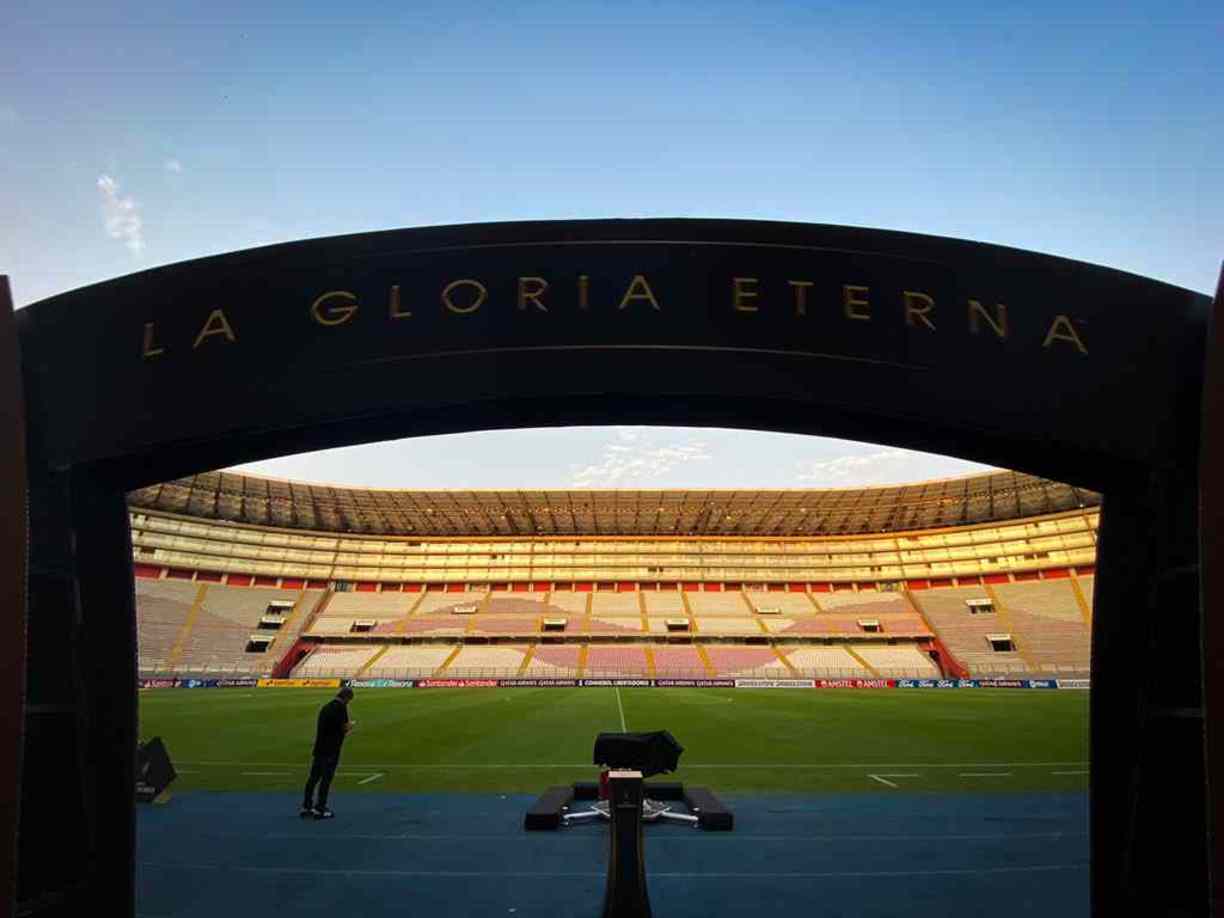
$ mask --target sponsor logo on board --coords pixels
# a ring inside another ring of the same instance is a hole
[[[774,689],[793,688],[811,688],[816,687],[816,680],[788,679],[735,679],[733,685],[737,688]]]

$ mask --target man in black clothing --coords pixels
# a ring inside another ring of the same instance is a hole
[[[340,689],[336,697],[323,706],[318,715],[311,771],[306,785],[300,814],[302,818],[313,817],[317,819],[333,818],[334,814],[327,806],[330,785],[338,765],[342,743],[355,724],[349,720],[347,707],[354,694],[351,688],[345,687]],[[319,789],[317,802],[313,802],[316,784]]]

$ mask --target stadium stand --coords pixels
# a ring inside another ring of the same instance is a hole
[[[724,645],[712,645],[703,649],[716,674],[723,676],[754,676],[759,675],[771,678],[785,678],[791,675],[791,671],[771,647]]]
[[[1019,651],[994,651],[987,636],[993,634],[1009,634],[1011,630],[1007,621],[996,612],[972,614],[966,601],[989,599],[986,591],[980,586],[928,590],[913,593],[912,597],[921,609],[952,655],[976,675],[1016,675],[1028,671],[1029,665]]]
[[[681,594],[677,591],[658,591],[648,590],[641,593],[647,617],[683,617],[688,613]]]
[[[524,674],[534,677],[544,677],[551,676],[564,677],[573,676],[578,673],[583,647],[575,644],[536,645]]]
[[[459,651],[443,669],[439,670],[439,674],[451,677],[475,677],[483,675],[495,675],[504,676],[517,674],[523,663],[527,648],[518,646],[490,645],[463,645]]]
[[[386,647],[384,652],[371,660],[367,668],[361,675],[366,678],[417,678],[432,675],[448,660],[457,649],[457,645],[447,644],[433,645],[402,645]]]
[[[701,657],[696,648],[690,645],[659,645],[652,649],[655,675],[660,677],[691,678],[703,678],[709,675]]]
[[[744,594],[739,590],[724,592],[701,591],[688,594],[689,606],[694,617],[701,618],[720,616],[746,616],[751,614],[753,608],[744,600]]]
[[[632,615],[637,616],[640,612],[638,594],[634,592],[609,592],[601,591],[592,594],[591,611],[592,616],[612,619]]]
[[[591,645],[588,651],[584,675],[589,677],[610,676],[646,676],[648,673],[645,647],[638,645]]]
[[[294,668],[292,675],[296,678],[351,677],[370,661],[378,649],[373,645],[358,647],[343,647],[324,645],[319,645],[306,659]]]
[[[321,591],[283,590],[252,590],[215,584],[138,580],[136,584],[141,671],[147,675],[175,672],[184,675],[208,675],[218,673],[265,675],[271,672],[279,658],[278,650],[289,647],[300,632],[312,607],[323,595]],[[251,652],[251,636],[269,639],[262,652]],[[285,614],[268,616],[268,608],[274,604]],[[269,623],[261,627],[261,620],[267,618]]]
[[[1089,671],[1091,610],[1099,495],[1004,471],[901,487],[821,491],[430,492],[366,492],[215,472],[144,489],[129,496],[142,675],[286,672],[303,646],[313,650],[293,673],[330,669],[365,676],[496,671],[500,674],[742,675],[839,674],[939,675],[920,641],[940,638],[948,667],[978,675],[1085,675]],[[271,601],[296,604],[278,627],[262,620]],[[991,609],[970,613],[968,598]],[[664,644],[679,634],[694,644]]]
[[[753,610],[759,613],[763,610],[776,609],[778,615],[806,615],[815,613],[818,609],[806,593],[774,592],[760,592],[750,591],[745,593]]]
[[[926,653],[914,644],[894,645],[871,643],[849,645],[849,648],[878,675],[900,678],[938,678],[942,675],[938,667]]]

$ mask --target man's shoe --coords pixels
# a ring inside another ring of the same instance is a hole
[[[323,808],[318,808],[314,809],[313,814],[314,818],[317,820],[334,818],[335,815],[333,811],[325,807]]]
[[[312,806],[303,805],[299,811],[300,818],[304,819],[313,817],[315,811]]]

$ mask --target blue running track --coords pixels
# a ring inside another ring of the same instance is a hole
[[[523,832],[522,814],[534,798],[516,795],[335,795],[336,820],[321,822],[299,820],[296,794],[191,792],[176,796],[165,805],[141,807],[138,818],[137,913],[140,918],[267,918],[298,915],[355,916],[512,916],[516,918],[598,918],[606,868],[606,826],[589,824],[555,832]],[[712,918],[790,913],[831,918],[971,915],[1079,918],[1088,914],[1088,815],[1086,794],[918,795],[881,793],[819,797],[726,797],[737,817],[734,833],[707,833],[672,824],[647,826],[645,840],[650,897],[656,918]]]

